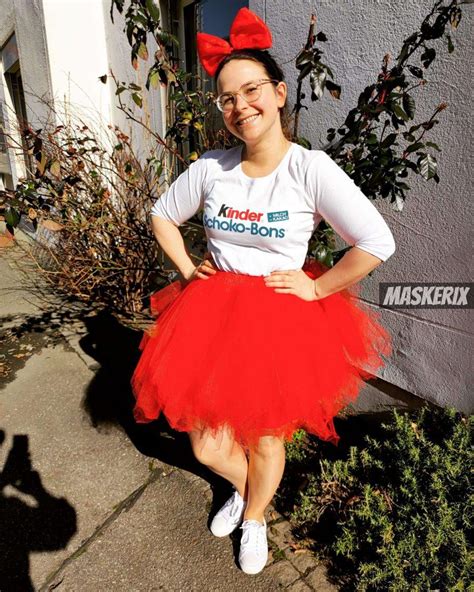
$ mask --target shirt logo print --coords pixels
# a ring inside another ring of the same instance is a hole
[[[275,222],[287,220],[289,219],[288,211],[280,211],[278,212],[272,212],[267,214],[268,223],[269,222]]]
[[[264,215],[262,212],[256,212],[252,211],[248,208],[245,210],[239,210],[225,204],[221,205],[217,215],[212,217],[204,213],[203,220],[205,228],[213,229],[227,232],[248,233],[253,236],[276,238],[285,238],[285,229],[256,223],[260,222]],[[285,214],[286,218],[282,217],[274,221],[288,219],[288,211],[284,212],[275,212],[267,215],[267,217],[272,216],[276,214],[281,215]],[[241,222],[234,222],[234,220],[243,220],[251,222],[249,225]]]
[[[221,216],[229,218],[234,218],[244,220],[256,221],[260,221],[263,215],[263,213],[252,212],[248,209],[240,211],[241,210],[234,209],[229,206],[222,204],[218,214],[218,216]]]

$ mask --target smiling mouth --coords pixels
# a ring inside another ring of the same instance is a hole
[[[243,126],[251,123],[257,119],[260,115],[261,114],[256,114],[237,122],[236,125],[239,126]]]

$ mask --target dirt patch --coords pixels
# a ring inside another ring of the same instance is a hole
[[[60,344],[68,350],[72,349],[64,338],[60,331],[61,321],[58,314],[56,319],[55,313],[49,311],[37,316],[29,316],[18,320],[18,324],[2,331],[0,335],[0,389],[4,388],[14,379],[17,372],[24,367],[27,360],[34,354],[39,352],[46,347],[51,347]],[[10,317],[0,319],[2,325],[17,320]]]

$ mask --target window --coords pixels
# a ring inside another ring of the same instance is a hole
[[[201,80],[199,89],[205,92],[215,92],[214,80],[203,70],[198,60],[196,42],[196,32],[201,31],[229,40],[229,33],[231,25],[239,9],[243,7],[248,7],[248,0],[181,0],[174,4],[174,11],[173,20],[174,26],[172,31],[178,38],[180,42],[181,59],[186,71],[199,76]],[[194,130],[190,130],[187,151],[192,152],[195,148]],[[208,125],[217,127],[222,125],[220,115],[216,113],[216,121],[208,121]],[[193,86],[188,90],[194,90]]]
[[[9,96],[9,101],[5,101],[10,107],[9,111],[13,110],[15,119],[9,127],[9,131],[12,135],[16,135],[17,128],[22,129],[28,125],[25,99],[21,74],[17,43],[15,33],[8,40],[1,50],[1,60],[4,78],[6,85],[4,85],[5,90]],[[26,143],[22,139],[24,162],[27,169],[32,170],[32,164],[30,155],[28,155]],[[0,113],[0,129],[4,124],[2,118],[2,113]],[[0,136],[0,152],[1,148],[2,139]],[[3,118],[8,119],[4,111]],[[13,118],[8,117],[9,120]]]
[[[22,128],[27,125],[27,120],[26,109],[21,74],[18,62],[15,69],[5,73],[5,77],[12,101],[19,126]]]
[[[0,190],[13,187],[11,176],[11,171],[7,149],[7,145],[5,136],[3,132],[5,125],[4,113],[6,112],[4,102],[0,98]]]
[[[186,69],[207,79],[203,90],[214,90],[213,82],[207,74],[202,69],[198,61],[196,45],[196,32],[198,31],[217,36],[229,41],[229,32],[233,21],[239,9],[243,7],[248,7],[248,0],[227,0],[223,3],[222,0],[199,0],[187,5],[184,9],[184,39],[186,51]]]
[[[4,135],[5,123],[4,117],[5,109],[4,100],[3,102],[0,98],[0,155],[5,154],[7,150],[6,140]],[[2,172],[1,169],[0,172]]]

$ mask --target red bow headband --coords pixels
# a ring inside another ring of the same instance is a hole
[[[247,8],[241,8],[238,12],[232,24],[230,31],[230,43],[219,37],[205,33],[197,32],[197,49],[199,58],[204,69],[209,75],[214,76],[221,61],[234,50],[249,49],[266,49],[272,47],[272,38],[271,33],[264,21],[260,19],[257,15]]]

